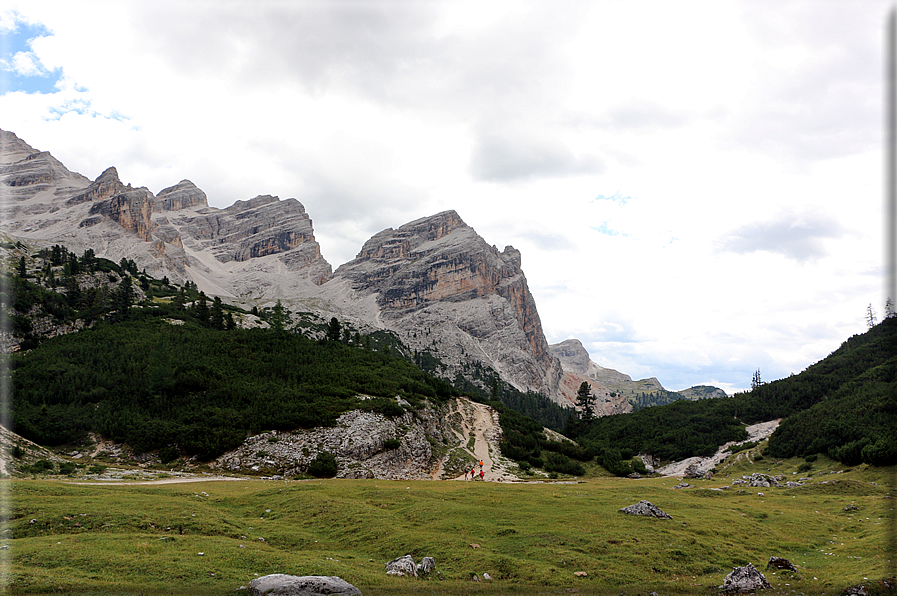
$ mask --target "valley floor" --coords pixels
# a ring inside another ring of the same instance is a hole
[[[272,573],[339,576],[369,594],[649,594],[684,594],[713,592],[732,567],[753,563],[781,594],[838,594],[847,586],[872,582],[889,574],[889,532],[894,532],[893,503],[888,486],[895,470],[861,466],[850,470],[822,457],[811,471],[796,472],[803,460],[752,462],[742,457],[711,480],[693,480],[694,488],[674,490],[675,480],[661,477],[646,479],[597,478],[571,483],[440,482],[365,480],[255,480],[207,481],[200,484],[130,484],[79,485],[48,479],[0,480],[0,500],[5,513],[0,542],[0,575],[9,593],[158,594],[229,594],[255,577]],[[427,579],[386,577],[383,563],[405,554],[435,557],[438,574]],[[800,487],[762,489],[732,486],[732,480],[753,472],[812,477]],[[645,498],[674,517],[670,520],[628,516],[618,510]],[[764,569],[770,556],[786,557],[797,566],[797,573]]]

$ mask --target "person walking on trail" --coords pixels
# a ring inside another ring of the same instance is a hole
[[[481,468],[479,475],[481,480],[484,480],[484,472]]]
[[[480,459],[479,464],[480,469],[482,472],[483,466],[483,461],[481,460]]]

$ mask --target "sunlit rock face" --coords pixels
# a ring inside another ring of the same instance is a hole
[[[323,283],[332,272],[315,239],[311,220],[298,200],[265,195],[235,203],[226,209],[210,208],[206,194],[187,179],[153,194],[149,189],[122,183],[115,167],[108,168],[93,181],[69,170],[48,152],[39,152],[10,132],[0,130],[0,220],[3,232],[38,243],[63,244],[75,252],[91,247],[97,255],[117,262],[123,257],[134,260],[139,269],[157,277],[167,276],[177,283],[190,280],[209,293],[233,297],[251,296],[255,299],[273,299],[301,294],[304,287]]]
[[[538,313],[521,267],[521,253],[510,246],[501,251],[489,245],[452,210],[416,220],[395,229],[388,228],[366,242],[356,258],[337,269],[333,278],[348,281],[354,291],[361,295],[375,295],[381,318],[387,327],[398,332],[414,350],[431,352],[450,366],[460,366],[465,360],[476,359],[498,370],[504,379],[524,391],[530,390],[553,396],[556,392],[560,371],[559,365],[549,354]]]

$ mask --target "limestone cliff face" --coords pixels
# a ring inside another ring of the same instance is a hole
[[[66,205],[74,205],[79,203],[101,201],[114,196],[125,192],[130,189],[130,186],[125,186],[120,180],[116,168],[110,167],[105,170],[85,191],[77,194],[66,201]]]
[[[375,295],[382,319],[409,344],[420,350],[435,351],[442,360],[454,365],[472,357],[498,370],[504,378],[523,391],[532,390],[554,395],[560,369],[549,353],[538,313],[521,267],[520,252],[510,246],[503,251],[489,245],[452,210],[416,220],[395,229],[384,230],[367,241],[356,258],[337,269],[333,278],[347,280],[355,292],[364,295]]]
[[[172,211],[176,211],[192,207],[201,206],[208,206],[207,196],[203,191],[198,188],[190,181],[185,179],[180,182],[176,185],[164,189],[157,194],[156,199],[155,212]]]
[[[144,188],[126,190],[107,200],[95,203],[91,207],[89,213],[90,218],[82,222],[81,226],[88,226],[98,222],[97,216],[105,217],[117,223],[124,230],[135,234],[145,242],[150,242],[155,225],[151,218],[153,210],[154,198],[151,192]]]
[[[0,131],[0,222],[3,231],[29,240],[63,244],[75,251],[92,248],[98,255],[117,261],[124,257],[135,260],[139,268],[157,277],[165,275],[177,282],[192,280],[208,293],[235,297],[276,298],[299,294],[304,286],[323,283],[333,270],[322,256],[304,207],[294,199],[284,200],[265,195],[221,209],[209,207],[206,194],[187,179],[160,191],[157,197],[146,188],[133,188],[122,183],[114,166],[109,168],[93,181],[70,171],[48,153],[36,150],[9,131]],[[281,281],[285,274],[295,276],[291,281]]]

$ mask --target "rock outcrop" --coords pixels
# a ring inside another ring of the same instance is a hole
[[[461,477],[462,468],[477,455],[467,449],[471,420],[465,416],[476,413],[476,408],[469,408],[470,400],[459,398],[439,407],[428,406],[393,417],[370,411],[354,410],[341,415],[333,427],[287,432],[267,432],[247,438],[240,447],[219,457],[212,466],[230,471],[261,472],[290,477],[306,473],[309,463],[325,450],[336,457],[338,478],[369,478],[399,480],[422,480]],[[497,422],[490,422],[494,435],[490,443],[493,456],[491,474],[497,474],[502,464],[498,460],[498,447],[502,437]],[[480,433],[489,431],[485,422],[479,421]]]
[[[621,509],[619,510],[622,512],[631,515],[654,517],[661,519],[673,519],[670,515],[646,500],[642,500],[635,504]]]
[[[414,561],[410,553],[386,563],[385,568],[387,575],[402,576],[408,576],[417,577],[418,575]]]
[[[357,588],[339,577],[331,576],[296,576],[284,574],[271,574],[254,579],[249,582],[249,593],[254,596],[359,596],[363,593]]]
[[[735,593],[742,593],[760,589],[768,589],[772,587],[760,571],[755,568],[752,563],[748,563],[746,566],[734,568],[732,572],[726,576],[722,584],[718,589],[726,592]]]
[[[520,252],[509,246],[502,251],[488,244],[452,210],[416,220],[395,229],[388,228],[366,242],[355,259],[339,267],[334,273],[334,284],[347,283],[358,297],[371,296],[376,300],[379,320],[415,350],[432,352],[450,367],[459,367],[464,361],[477,360],[497,370],[506,381],[523,391],[537,391],[550,396],[556,396],[561,373],[559,363],[550,355],[536,307],[522,270]],[[446,376],[453,377],[455,371],[445,371]]]

